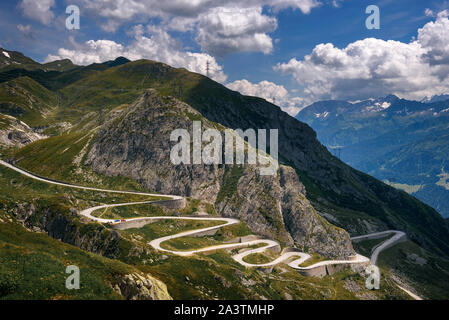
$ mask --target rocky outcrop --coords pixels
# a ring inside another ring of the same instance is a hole
[[[148,274],[143,275],[136,273],[123,276],[119,283],[113,287],[114,291],[121,295],[128,300],[172,300],[172,298],[168,292],[165,284],[164,283]]]
[[[10,116],[0,114],[0,124],[3,122],[8,124],[6,126],[0,127],[0,145],[21,147],[32,142],[45,138],[46,136],[40,134],[35,132],[25,123]]]
[[[271,176],[260,175],[259,168],[253,165],[173,165],[170,159],[170,151],[174,143],[169,141],[171,132],[176,129],[186,129],[191,134],[194,120],[201,120],[203,130],[210,128],[225,129],[224,127],[206,119],[196,110],[174,98],[159,95],[153,90],[147,90],[136,102],[119,113],[113,112],[98,131],[84,164],[91,166],[94,171],[111,176],[126,176],[134,179],[150,190],[168,194],[176,194],[193,197],[215,204],[216,211],[223,216],[237,218],[247,223],[253,232],[263,236],[277,239],[285,245],[296,245],[321,254],[327,257],[347,257],[353,253],[348,234],[343,230],[335,227],[319,216],[305,197],[305,190],[294,170],[288,167],[281,167],[277,175]]]
[[[293,236],[296,244],[304,249],[313,248],[314,251],[326,256],[345,256],[353,250],[348,234],[345,230],[335,227],[317,213],[305,196],[305,188],[299,181],[295,171],[290,167],[281,166],[280,182],[282,190],[282,208],[285,224],[288,230]],[[328,243],[335,243],[329,247]]]
[[[13,215],[28,229],[34,232],[45,232],[50,236],[63,242],[71,244],[87,251],[102,255],[109,258],[116,259],[122,255],[120,242],[125,241],[118,232],[109,230],[98,224],[85,224],[77,221],[78,214],[75,209],[66,210],[62,206],[42,208],[34,203],[25,203],[17,205],[12,211]],[[128,300],[172,300],[165,284],[161,281],[148,274],[131,273],[126,275],[117,275],[116,284],[112,285],[113,290]],[[130,247],[128,256],[134,255],[133,251],[136,251],[137,247]]]
[[[82,249],[114,259],[119,257],[121,253],[119,245],[121,241],[124,241],[118,232],[110,230],[101,225],[92,223],[83,223],[79,221],[78,213],[76,209],[70,209],[61,205],[57,205],[43,206],[37,203],[26,203],[22,204],[16,204],[13,213],[18,220],[27,228],[36,232],[45,232],[50,236],[61,241],[78,247]]]
[[[391,229],[401,230],[407,233],[408,237],[422,246],[438,254],[449,256],[449,233],[445,227],[443,219],[434,209],[422,204],[414,198],[381,182],[370,176],[352,168],[335,157],[318,141],[316,133],[307,125],[290,116],[274,105],[260,98],[244,96],[236,92],[232,92],[204,78],[195,88],[191,89],[185,100],[209,120],[231,128],[262,128],[279,130],[279,153],[284,161],[299,171],[301,181],[307,186],[307,197],[323,217],[333,216],[334,220],[330,221],[355,235]]]

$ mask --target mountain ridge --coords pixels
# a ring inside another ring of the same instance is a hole
[[[352,105],[344,107],[341,102],[320,102],[311,105],[299,113],[297,118],[311,125],[317,132],[321,142],[336,153],[347,163],[384,181],[390,182],[408,191],[413,190],[412,194],[437,209],[444,216],[449,216],[449,194],[444,189],[440,177],[444,173],[448,158],[444,154],[445,147],[448,143],[447,130],[447,124],[449,120],[449,100],[425,103],[397,98],[389,101],[382,98],[377,100],[367,100],[356,105],[377,105],[388,104],[388,108],[381,108],[368,110]],[[417,190],[411,187],[419,185],[424,186]],[[341,107],[335,108],[335,103]],[[326,112],[326,117],[321,116]]]
[[[201,75],[153,61],[139,60],[116,65],[95,64],[66,71],[18,70],[0,71],[0,84],[19,83],[24,75],[56,96],[57,103],[52,103],[52,108],[45,107],[39,114],[47,116],[37,120],[31,127],[34,131],[45,132],[49,136],[19,148],[0,148],[1,154],[27,170],[55,179],[93,184],[111,183],[148,189],[177,191],[191,197],[191,207],[206,208],[208,212],[240,217],[257,233],[275,237],[285,244],[305,245],[310,252],[318,252],[323,255],[343,256],[350,254],[347,232],[352,236],[393,229],[405,231],[409,238],[424,248],[443,257],[449,257],[449,229],[445,221],[434,210],[408,195],[348,166],[335,157],[316,139],[317,135],[311,127],[291,117],[276,106],[260,98],[243,96]],[[194,120],[203,121],[208,127],[222,129],[279,129],[280,171],[276,177],[262,179],[251,168],[227,167],[174,168],[164,158],[169,150],[167,130],[182,127],[189,128]],[[148,91],[151,104],[139,103]],[[1,102],[11,102],[11,96],[5,96]],[[28,91],[32,100],[36,93]],[[26,119],[16,114],[17,120]]]
[[[99,113],[97,99],[103,99],[103,103],[119,105],[125,103],[131,103],[145,87],[153,87],[164,95],[170,94],[191,105],[206,118],[225,126],[244,129],[251,128],[279,129],[280,135],[279,153],[284,162],[295,167],[302,181],[307,181],[306,188],[309,196],[313,196],[312,202],[316,202],[320,213],[326,217],[333,217],[333,223],[350,231],[353,235],[368,233],[366,225],[357,219],[347,220],[347,210],[354,210],[363,214],[367,213],[373,230],[385,228],[407,230],[402,218],[392,216],[382,209],[383,196],[379,198],[369,178],[351,169],[331,156],[328,152],[316,139],[316,134],[310,127],[295,120],[275,106],[259,98],[242,96],[201,75],[188,72],[184,69],[175,69],[156,62],[140,60],[114,67],[97,69],[96,64],[85,67],[80,71],[89,80],[71,79],[66,88],[61,89],[62,103],[70,106],[70,109],[61,108],[64,117],[67,111],[76,107],[76,119],[93,111],[94,118]],[[422,230],[412,232],[411,237],[426,242],[423,237],[416,237],[417,234],[423,232],[443,247],[447,246],[434,236],[443,233],[447,230],[430,233],[420,227],[420,223],[412,227]],[[98,94],[98,87],[115,88],[120,82],[121,90],[106,89],[103,95]],[[432,228],[440,228],[440,223],[435,222]],[[62,74],[64,76],[73,74],[73,70]],[[104,100],[106,92],[112,94]],[[96,94],[95,100],[90,97]],[[382,184],[377,186],[380,191]],[[335,203],[331,207],[328,203]],[[411,215],[405,211],[404,215]]]

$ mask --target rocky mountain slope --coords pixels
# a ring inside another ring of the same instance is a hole
[[[361,234],[387,228],[407,231],[410,237],[428,248],[446,255],[449,251],[449,236],[446,228],[436,212],[410,197],[389,187],[366,175],[352,169],[335,158],[317,141],[315,132],[308,126],[294,119],[272,104],[262,99],[242,96],[203,76],[189,72],[184,69],[176,69],[163,64],[145,60],[131,62],[121,61],[111,68],[104,64],[96,64],[64,72],[47,72],[44,78],[40,70],[27,72],[27,76],[40,84],[53,91],[59,88],[60,106],[53,116],[60,121],[70,122],[74,126],[71,131],[86,129],[86,125],[95,128],[104,114],[119,106],[124,107],[132,103],[146,88],[151,87],[163,95],[171,95],[188,104],[205,118],[229,128],[254,128],[279,129],[279,151],[281,159],[284,163],[294,167],[307,191],[307,197],[318,212],[332,223],[347,230],[352,234]],[[22,77],[23,73],[13,69],[0,74],[0,79],[5,78],[9,81]]]
[[[50,185],[32,180],[0,165],[0,181],[6,192],[0,194],[0,290],[0,299],[168,299],[172,297],[176,299],[408,299],[395,285],[390,276],[382,277],[382,289],[373,293],[364,287],[364,277],[348,269],[325,279],[304,277],[284,266],[276,267],[272,274],[256,269],[246,269],[234,261],[228,253],[224,252],[188,257],[181,257],[154,251],[147,243],[153,231],[162,236],[183,229],[179,223],[156,222],[141,229],[130,229],[125,232],[114,230],[86,220],[76,214],[76,208],[98,204],[98,200],[106,202],[116,201],[125,202],[132,199],[95,192],[89,192]],[[70,264],[79,266],[82,274],[81,290],[66,290],[63,285],[65,281],[65,267]],[[246,230],[239,225],[237,229],[228,229],[218,236],[222,241],[236,232],[241,232]],[[140,210],[134,207],[131,214],[135,216]],[[169,215],[174,213],[167,211],[161,213]]]
[[[56,103],[40,103],[41,108],[30,108],[30,101],[39,101],[37,94],[27,89],[29,99],[17,103],[24,111],[14,115],[6,107],[4,114],[28,124],[33,131],[51,136],[22,146],[1,148],[2,156],[33,172],[47,177],[89,185],[140,188],[189,196],[213,213],[240,218],[254,233],[278,239],[283,245],[295,245],[306,251],[318,253],[326,257],[346,257],[353,252],[347,232],[354,235],[389,229],[404,230],[410,239],[434,253],[444,257],[449,256],[449,237],[448,226],[437,212],[410,196],[348,166],[333,156],[317,141],[315,132],[307,125],[291,117],[276,106],[262,99],[243,96],[201,75],[152,61],[142,60],[131,62],[120,58],[115,61],[67,70],[45,72],[41,69],[8,69],[0,73],[0,85],[17,84],[25,88],[23,81],[41,86],[46,94],[41,101],[56,99]],[[191,130],[193,120],[203,121],[203,128],[232,129],[279,129],[279,149],[281,164],[276,176],[262,176],[253,166],[201,165],[185,165],[175,168],[168,158],[171,146],[169,136],[173,129],[182,128]],[[160,264],[151,269],[180,297],[185,288],[165,274],[176,266],[170,264]],[[0,104],[13,102],[12,94],[0,98]],[[202,264],[213,265],[210,259],[200,259]],[[192,258],[191,265],[195,269],[200,263]],[[220,269],[226,259],[219,255]],[[198,275],[188,274],[189,280]],[[35,122],[27,123],[28,117]]]
[[[170,133],[175,129],[184,128],[191,132],[193,127],[192,118],[201,119],[203,130],[210,128],[224,128],[202,117],[200,113],[184,103],[172,98],[160,96],[155,90],[148,90],[131,106],[109,118],[99,130],[84,163],[96,172],[110,176],[127,176],[137,181],[147,189],[169,194],[180,194],[212,203],[220,215],[237,218],[245,222],[256,234],[278,239],[284,244],[301,248],[307,248],[326,257],[347,257],[353,253],[348,234],[344,231],[332,226],[316,213],[305,196],[305,190],[292,168],[282,166],[278,176],[261,176],[256,166],[198,165],[172,165],[170,158]]]
[[[318,102],[306,108],[300,112],[297,118],[309,124],[317,131],[319,140],[344,161],[352,166],[407,192],[435,208],[444,216],[449,216],[449,188],[445,180],[448,160],[449,130],[449,101],[442,96],[431,99],[426,103],[406,100],[393,96],[389,96],[385,98],[374,99],[353,103],[342,101],[328,101]]]

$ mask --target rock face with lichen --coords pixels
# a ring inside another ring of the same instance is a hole
[[[36,132],[25,123],[11,116],[7,115],[0,114],[0,146],[9,146],[21,147],[32,142],[45,138],[47,137]]]
[[[143,275],[136,273],[123,276],[119,283],[113,287],[114,291],[121,295],[128,300],[172,300],[172,298],[168,292],[165,284],[159,280],[147,274]]]
[[[21,222],[23,226],[35,232],[44,232],[53,238],[58,239],[87,251],[102,255],[109,258],[115,259],[119,257],[120,253],[120,243],[124,241],[120,234],[116,231],[110,230],[99,224],[92,224],[80,223],[78,211],[74,208],[70,208],[60,205],[46,206],[33,202],[16,204],[12,212],[15,217]]]
[[[137,181],[150,190],[168,194],[177,194],[203,200],[215,205],[216,212],[223,216],[237,218],[245,222],[254,233],[281,241],[285,245],[292,245],[333,258],[337,257],[342,258],[347,257],[353,253],[348,234],[343,230],[335,227],[319,216],[306,198],[304,186],[300,182],[294,169],[282,165],[275,176],[262,176],[258,167],[254,165],[173,165],[170,159],[170,150],[175,143],[170,141],[170,135],[173,130],[180,128],[192,132],[193,120],[201,121],[203,130],[214,128],[223,131],[225,127],[202,117],[200,113],[188,105],[174,98],[159,95],[156,91],[149,89],[129,107],[119,112],[113,112],[98,131],[84,164],[90,165],[94,171],[111,176],[127,176]]]

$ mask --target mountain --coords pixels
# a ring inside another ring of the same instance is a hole
[[[347,257],[354,253],[349,236],[391,229],[403,230],[413,242],[442,259],[449,257],[449,231],[445,221],[436,211],[407,194],[350,167],[335,157],[317,140],[315,132],[307,125],[291,117],[276,106],[260,98],[243,96],[201,75],[153,61],[141,60],[131,62],[120,59],[114,62],[54,71],[11,69],[0,72],[0,84],[7,90],[12,84],[19,86],[25,99],[15,101],[15,94],[0,96],[0,103],[15,103],[21,109],[3,108],[2,115],[12,121],[22,121],[34,132],[41,135],[34,140],[0,147],[1,157],[42,176],[84,185],[178,194],[188,197],[186,213],[205,212],[209,214],[238,218],[242,224],[210,238],[190,241],[226,241],[252,233],[278,240],[283,247],[294,246],[312,254],[318,259],[333,257]],[[3,170],[0,176],[8,186],[19,186],[22,192],[9,192],[1,198],[1,210],[12,213],[31,230],[40,230],[89,251],[133,265],[167,284],[168,291],[173,298],[213,297],[238,299],[268,297],[280,299],[279,292],[286,292],[293,297],[322,297],[313,283],[293,272],[278,272],[274,280],[262,272],[239,269],[227,253],[189,258],[168,256],[150,250],[143,239],[154,231],[120,233],[120,237],[108,228],[80,220],[75,213],[77,207],[106,202],[104,193],[98,196],[59,189],[62,199],[49,197],[55,190],[29,183]],[[202,122],[203,128],[230,129],[278,129],[281,167],[275,176],[261,176],[254,167],[233,165],[193,165],[173,166],[169,159],[171,131],[178,128],[191,129],[193,120]],[[332,286],[350,297],[354,296],[331,280],[314,280],[325,288]],[[298,281],[311,289],[306,294],[284,284]],[[337,277],[360,279],[353,274],[340,273]],[[388,291],[376,294],[398,294],[387,284]],[[212,288],[212,297],[203,289],[206,284]],[[164,230],[177,227],[155,224]],[[66,203],[66,208],[54,207],[58,202]],[[7,138],[19,129],[10,128]],[[250,287],[244,283],[265,283]],[[397,98],[390,96],[392,106]],[[340,102],[335,102],[336,108],[341,108]],[[139,214],[140,208],[129,214]],[[110,248],[119,239],[118,245]]]
[[[24,76],[8,81],[0,83],[0,112],[17,118],[34,127],[45,124],[50,113],[57,107],[58,101],[58,97],[56,93],[47,89],[37,82],[28,77]]]
[[[15,69],[20,68],[32,70],[40,68],[41,65],[30,58],[25,56],[21,52],[7,50],[0,47],[0,70],[3,71],[10,69]]]
[[[68,71],[76,68],[77,66],[73,64],[71,60],[67,59],[61,59],[63,60],[58,60],[50,62],[43,64],[43,69],[47,71],[59,71],[63,72],[64,71]]]
[[[297,118],[307,123],[317,131],[319,140],[344,161],[354,167],[407,192],[435,208],[445,217],[449,217],[449,186],[447,182],[447,174],[449,135],[449,100],[439,99],[435,102],[429,101],[425,103],[400,99],[394,96],[389,96],[384,98],[355,102],[336,101],[315,103],[304,109],[298,114]]]
[[[130,60],[124,57],[119,57],[112,61],[103,62],[105,63],[102,63],[108,67],[112,67],[119,66],[126,63],[130,62]]]
[[[19,52],[15,51],[11,51],[4,49],[0,47],[0,71],[4,72],[4,71],[17,69],[32,70],[55,71],[68,71],[73,69],[77,67],[71,60],[67,59],[58,60],[42,64],[35,61]]]
[[[443,95],[438,95],[430,97],[428,97],[424,98],[421,102],[426,103],[443,102],[449,100],[449,95],[447,94],[441,94]]]
[[[365,175],[350,168],[333,157],[316,139],[315,133],[307,126],[290,117],[276,106],[260,98],[242,96],[203,76],[189,72],[184,69],[175,69],[163,64],[150,61],[139,60],[116,67],[84,73],[85,78],[68,84],[59,91],[64,102],[58,113],[59,117],[69,120],[79,119],[92,112],[99,112],[102,105],[105,112],[119,106],[132,103],[145,89],[151,87],[165,95],[172,95],[187,103],[209,120],[230,128],[252,128],[279,129],[279,152],[284,162],[294,167],[307,191],[308,197],[322,215],[328,217],[332,223],[347,230],[352,234],[360,234],[388,227],[410,231],[410,236],[421,240],[422,244],[440,248],[446,252],[448,247],[445,237],[446,229],[442,230],[440,219],[434,211],[427,207],[417,208],[422,205],[406,196]],[[367,216],[367,221],[360,220],[357,215]],[[415,214],[423,209],[427,214]],[[352,212],[352,217],[348,219],[348,210]]]

